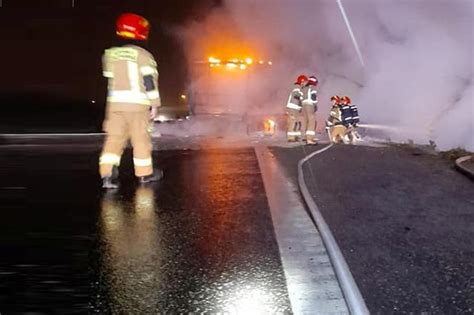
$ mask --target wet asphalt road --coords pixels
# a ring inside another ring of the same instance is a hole
[[[122,158],[129,162],[121,170],[122,188],[115,192],[102,193],[98,182],[96,161],[99,151],[95,146],[46,146],[3,150],[0,159],[0,198],[2,205],[0,215],[0,314],[25,312],[62,314],[69,313],[138,313],[240,312],[244,314],[250,310],[268,313],[292,313],[282,268],[260,172],[253,149],[240,149],[155,152],[155,159],[165,172],[165,179],[160,183],[143,187],[135,185],[130,164],[130,151]]]
[[[329,225],[345,257],[370,311],[374,314],[474,314],[474,183],[453,169],[452,164],[436,156],[425,154],[421,150],[393,147],[379,148],[338,145],[315,157],[305,169],[306,182],[325,219]],[[291,177],[296,180],[296,162],[306,155],[322,146],[286,149],[274,147],[272,151]]]

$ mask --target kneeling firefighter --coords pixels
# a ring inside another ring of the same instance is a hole
[[[335,95],[331,97],[332,107],[328,118],[326,121],[326,129],[328,133],[329,140],[333,143],[338,143],[343,142],[346,144],[350,142],[347,136],[347,127],[344,125],[342,111],[341,100],[339,96]]]
[[[133,158],[135,174],[141,184],[161,179],[163,175],[161,170],[154,171],[152,160],[152,147],[150,130],[151,122],[157,113],[157,109],[161,104],[158,88],[158,76],[157,65],[152,55],[143,46],[148,38],[150,27],[149,22],[144,18],[138,15],[127,13],[121,15],[116,22],[116,31],[122,43],[120,47],[113,47],[106,50],[103,56],[103,74],[108,80],[108,91],[105,120],[103,126],[106,136],[99,163],[100,174],[103,184],[103,188],[118,188],[118,168],[123,150],[130,138],[133,149]]]
[[[356,105],[351,103],[351,99],[347,96],[343,96],[341,99],[342,104],[342,108],[346,109],[345,111],[344,122],[348,121],[349,130],[348,134],[351,141],[351,142],[355,143],[357,141],[362,141],[362,137],[360,135],[357,130],[357,123],[358,125],[360,119],[359,118],[358,109]]]

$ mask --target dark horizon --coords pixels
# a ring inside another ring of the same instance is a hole
[[[172,105],[185,90],[187,78],[187,67],[181,43],[172,32],[172,28],[203,17],[215,7],[220,5],[222,1],[210,0],[190,0],[185,4],[169,0],[161,1],[128,1],[100,0],[96,1],[74,0],[51,0],[46,4],[35,1],[16,0],[14,1],[4,0],[0,9],[0,26],[3,31],[3,48],[0,54],[0,66],[3,74],[0,78],[0,95],[9,94],[36,93],[79,100],[93,100],[99,105],[105,103],[106,81],[101,72],[101,57],[104,49],[117,44],[114,27],[116,17],[123,12],[132,12],[143,15],[150,20],[152,27],[148,47],[157,60],[160,74],[160,89],[164,105]]]

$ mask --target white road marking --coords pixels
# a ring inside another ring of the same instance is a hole
[[[333,144],[332,144],[312,153],[301,160],[298,164],[298,181],[302,195],[316,223],[317,227],[324,242],[325,247],[329,255],[338,279],[351,314],[358,315],[368,315],[369,311],[354,279],[338,245],[334,238],[330,229],[323,217],[312,197],[306,185],[304,180],[303,165],[309,160],[315,156],[331,148]]]
[[[322,240],[307,212],[299,195],[297,187],[283,175],[275,159],[265,146],[256,146],[255,149],[263,179],[266,193],[268,199],[287,283],[293,314],[349,314],[345,300]]]
[[[55,137],[60,136],[58,137],[69,136],[90,136],[105,135],[105,133],[42,133],[44,134],[38,133],[32,133],[28,134],[0,134],[0,137],[17,137],[21,138],[42,137],[46,137],[51,136]]]

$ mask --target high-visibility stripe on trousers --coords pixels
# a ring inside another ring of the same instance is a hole
[[[151,159],[151,156],[147,158],[138,158],[134,157],[133,159],[135,172],[136,176],[144,176],[152,174],[153,170],[152,157]]]
[[[99,164],[102,165],[106,165],[108,164],[118,166],[120,163],[121,156],[116,154],[104,152],[100,157]]]
[[[99,160],[99,167],[101,177],[111,176],[113,166],[119,165],[122,152],[130,138],[133,149],[133,158],[135,173],[137,177],[151,175],[153,172],[151,135],[148,131],[150,123],[148,110],[141,112],[108,112],[107,117],[104,123],[104,130],[107,134],[102,153]]]
[[[294,132],[296,131],[288,131],[287,134],[289,136],[301,136],[301,132],[299,131]]]
[[[287,136],[292,138],[295,137],[301,136],[301,125],[300,116],[301,116],[298,110],[290,109],[287,108]]]

